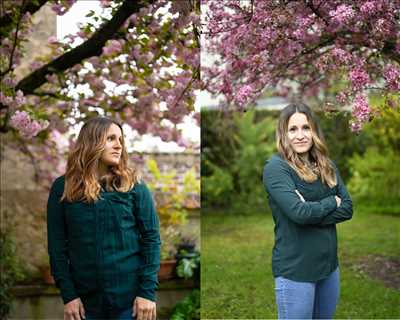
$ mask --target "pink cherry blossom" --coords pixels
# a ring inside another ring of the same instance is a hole
[[[332,20],[336,21],[339,24],[345,24],[349,22],[354,17],[355,13],[352,7],[348,5],[344,4],[338,6],[335,10],[331,10],[329,13],[330,17],[331,15]]]
[[[362,68],[358,67],[349,72],[349,76],[352,83],[352,86],[357,90],[359,90],[366,86],[370,81],[369,76]]]
[[[235,98],[235,101],[238,105],[243,107],[248,101],[249,99],[253,94],[253,88],[249,85],[245,85],[239,89],[238,93]]]
[[[106,55],[111,55],[120,53],[122,50],[122,46],[119,40],[109,40],[106,47],[103,48],[103,54]]]
[[[67,152],[69,149],[69,142],[68,138],[59,131],[57,129],[53,129],[50,134],[51,138],[51,139],[56,145],[57,149],[60,153]]]
[[[25,104],[26,104],[26,98],[24,96],[23,92],[20,90],[19,89],[16,93],[15,99],[14,103],[15,101],[15,107],[19,107]]]
[[[58,40],[56,36],[51,36],[48,38],[48,42],[51,44],[55,44],[58,43]]]
[[[65,9],[62,5],[58,4],[53,4],[51,7],[52,10],[58,15],[64,15],[66,13]]]
[[[343,104],[347,103],[349,96],[348,98],[348,93],[344,92],[340,92],[336,95],[336,99],[339,103]]]
[[[16,111],[14,115],[10,118],[10,125],[19,131],[22,136],[27,139],[30,139],[37,135],[39,132],[47,128],[50,122],[46,121],[38,121],[31,119],[26,111]]]
[[[58,15],[64,15],[72,6],[77,0],[55,0],[56,3],[51,6],[51,9]]]
[[[16,80],[12,77],[10,75],[6,75],[2,80],[3,84],[9,87],[15,87],[16,83]]]
[[[392,90],[396,91],[400,91],[400,68],[392,64],[388,64],[390,65],[387,65],[384,71],[384,76],[387,83],[387,87]]]
[[[351,54],[343,49],[341,48],[335,47],[332,51],[332,57],[336,60],[341,63],[349,63],[351,60]]]
[[[354,98],[365,89],[375,90],[384,84],[388,90],[398,88],[397,72],[385,67],[389,64],[397,66],[400,47],[397,40],[399,36],[396,5],[390,0],[375,1],[371,0],[337,1],[294,1],[286,3],[257,0],[252,1],[226,0],[207,0],[207,10],[204,23],[206,39],[204,48],[216,57],[211,66],[202,66],[202,80],[207,90],[214,94],[222,94],[225,99],[221,106],[232,106],[235,102],[235,108],[242,110],[244,104],[254,99],[265,89],[290,98],[296,96],[317,96],[328,100],[333,92],[339,103],[346,104],[353,100],[360,104],[360,99]],[[351,85],[341,92],[336,84],[343,79],[348,79]],[[361,115],[363,108],[357,108],[355,115]],[[241,89],[250,86],[251,90]],[[285,86],[288,82],[295,85]]]
[[[180,131],[170,127],[161,126],[162,119],[168,119],[175,124],[182,122],[185,116],[195,117],[193,91],[199,88],[200,54],[193,28],[199,21],[198,14],[178,14],[165,20],[165,14],[154,14],[162,5],[169,11],[169,2],[164,0],[148,6],[145,2],[137,2],[142,10],[126,19],[116,34],[112,35],[103,48],[103,54],[80,61],[65,71],[55,74],[47,74],[45,85],[37,91],[53,93],[45,97],[30,94],[25,95],[13,89],[17,84],[6,83],[5,76],[1,83],[6,89],[1,92],[0,99],[5,107],[1,114],[2,118],[7,113],[12,115],[7,127],[16,128],[24,138],[33,138],[48,124],[39,120],[35,116],[45,117],[51,124],[51,129],[59,132],[67,132],[72,124],[64,120],[65,115],[83,115],[93,113],[88,106],[95,106],[116,117],[125,121],[141,134],[161,135],[167,141],[180,140]],[[62,163],[61,147],[57,144],[61,138],[56,131],[50,131],[48,135],[40,135],[40,139],[32,139],[29,143],[29,148],[38,160],[46,161],[46,172],[40,172],[40,177],[47,180],[61,168],[57,165]],[[75,34],[69,35],[60,43],[52,36],[46,44],[52,52],[46,56],[40,56],[30,66],[31,72],[47,64],[67,52],[73,50],[77,37],[85,41],[96,31],[94,27],[99,22],[103,22],[103,18],[96,14],[89,18],[89,24],[78,26],[82,29]],[[29,19],[29,15],[25,15],[19,29],[17,47],[14,53],[13,66],[19,66],[26,53],[21,50],[20,45],[27,38],[27,32],[33,23]],[[2,39],[0,50],[1,58],[5,58],[6,66],[14,44],[15,24],[8,37]],[[75,0],[53,0],[50,5],[60,15],[68,11]],[[112,7],[112,15],[125,1],[102,1],[102,7]],[[77,88],[88,85],[91,92],[80,95],[69,95]],[[169,104],[161,112],[159,105],[168,98]],[[106,84],[118,85],[113,89],[106,88]],[[15,77],[12,69],[8,75]],[[24,109],[32,108],[32,114]],[[30,104],[24,107],[28,98]]]
[[[361,5],[360,10],[363,14],[368,16],[369,15],[373,15],[376,10],[376,1],[368,1]]]
[[[360,94],[358,94],[355,99],[352,114],[354,119],[351,124],[351,127],[352,131],[357,132],[361,130],[364,123],[365,123],[370,120],[371,111],[367,101],[364,95]]]
[[[13,102],[13,98],[4,94],[3,92],[0,92],[0,103],[4,105],[9,105]]]

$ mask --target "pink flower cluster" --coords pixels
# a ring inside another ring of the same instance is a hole
[[[247,103],[249,99],[253,94],[253,90],[251,86],[249,85],[244,85],[239,89],[237,94],[235,97],[235,102],[241,107],[242,107]]]
[[[57,44],[58,42],[58,40],[56,36],[50,36],[48,39],[48,43],[51,44]]]
[[[103,54],[106,55],[111,55],[121,53],[122,49],[122,44],[117,40],[109,40],[107,44],[107,46],[103,47]]]
[[[7,105],[11,107],[12,108],[16,108],[26,104],[26,99],[24,96],[22,91],[20,90],[18,90],[15,95],[15,97],[5,95],[3,92],[0,92],[0,101],[3,105]]]
[[[13,101],[12,97],[6,95],[2,92],[0,92],[0,103],[4,105],[10,105]]]
[[[55,144],[58,151],[58,152],[63,153],[69,150],[69,142],[68,138],[64,135],[58,130],[57,129],[53,129],[50,134],[51,140],[53,140]]]
[[[351,54],[345,50],[337,47],[335,47],[332,51],[331,53],[333,58],[339,62],[344,63],[349,63],[351,60]]]
[[[359,132],[362,128],[363,124],[368,121],[369,121],[371,112],[370,108],[366,99],[362,94],[358,94],[355,99],[352,114],[354,118],[354,120],[351,124],[351,130],[354,132]]]
[[[338,6],[335,10],[331,10],[329,13],[330,17],[331,15],[332,20],[336,21],[339,24],[346,24],[350,22],[353,17],[354,17],[355,13],[352,7],[348,5],[344,4]]]
[[[51,6],[51,9],[58,15],[64,15],[77,0],[59,0],[59,1]]]
[[[359,67],[356,68],[349,72],[349,77],[352,83],[353,88],[357,90],[359,90],[366,86],[370,81],[369,75],[367,74],[365,70]]]
[[[29,114],[25,111],[16,111],[14,115],[10,118],[10,125],[19,131],[21,135],[25,138],[30,139],[37,135],[41,131],[47,128],[50,123],[47,121],[37,121],[30,118]]]
[[[364,15],[371,15],[375,12],[376,8],[376,2],[374,1],[368,1],[361,5],[360,10]]]
[[[400,91],[400,68],[392,64],[390,64],[385,68],[384,72],[384,76],[387,83],[387,87],[392,90],[399,91]]]

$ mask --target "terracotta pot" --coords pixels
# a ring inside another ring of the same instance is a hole
[[[158,275],[158,279],[161,280],[166,280],[171,279],[175,277],[176,260],[162,260],[160,264],[160,269]]]
[[[39,269],[41,273],[43,282],[48,285],[54,285],[55,283],[53,276],[51,275],[50,266],[40,266]]]

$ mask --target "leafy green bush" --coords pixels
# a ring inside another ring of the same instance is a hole
[[[23,280],[24,276],[23,274],[23,270],[17,258],[16,253],[16,248],[10,232],[5,232],[1,229],[0,234],[0,284],[0,319],[5,319],[11,310],[11,305],[13,297],[11,293],[11,289],[17,281]]]
[[[184,299],[177,303],[172,314],[170,318],[172,320],[195,320],[200,319],[200,290],[194,289],[190,295],[184,298]]]
[[[370,211],[377,213],[383,213],[400,214],[400,172],[397,165],[400,163],[400,155],[389,148],[382,152],[375,146],[367,148],[366,153],[362,156],[355,154],[349,161],[351,167],[353,171],[348,186],[350,194],[353,196],[353,200],[356,204],[360,204],[360,207],[364,208],[368,207]]]
[[[267,117],[257,122],[255,120],[255,111],[250,111],[243,114],[235,114],[231,119],[227,120],[233,122],[229,127],[231,128],[228,145],[232,148],[224,154],[230,155],[222,159],[223,155],[216,156],[211,154],[206,153],[202,159],[202,205],[209,206],[225,206],[227,205],[239,208],[249,205],[253,208],[259,206],[263,206],[265,201],[265,194],[261,180],[262,172],[265,160],[273,153],[275,147],[270,138],[275,129],[275,121],[272,117]],[[214,147],[216,143],[220,142],[217,137],[216,141],[205,141],[206,146]]]
[[[224,206],[230,204],[231,195],[234,189],[233,182],[233,178],[230,172],[219,167],[208,160],[204,160],[204,165],[211,170],[212,174],[208,176],[202,174],[201,180],[202,194],[202,206],[213,205]]]

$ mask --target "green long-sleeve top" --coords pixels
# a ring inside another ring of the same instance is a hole
[[[157,275],[160,263],[160,247],[159,222],[151,194],[144,183],[137,183],[129,192],[107,192],[103,190],[100,194],[100,199],[93,203],[89,203],[81,201],[74,202],[60,201],[64,188],[64,175],[54,181],[50,191],[47,210],[48,250],[50,260],[51,272],[60,291],[64,304],[80,296],[86,310],[97,310],[103,303],[105,298],[112,307],[119,309],[127,309],[131,307],[135,297],[138,296],[155,301],[155,291],[158,284]]]
[[[337,185],[332,188],[322,182],[319,177],[315,182],[308,183],[301,179],[293,168],[278,154],[274,154],[265,164],[263,175],[263,183],[268,195],[268,199],[275,225],[275,241],[272,256],[272,269],[274,277],[282,276],[294,281],[309,282],[314,282],[326,277],[338,267],[336,223],[351,219],[353,211],[351,198],[341,178],[336,165],[332,162],[336,171]],[[337,207],[335,195],[341,198],[341,205]],[[296,190],[302,195],[305,201],[301,200]]]

